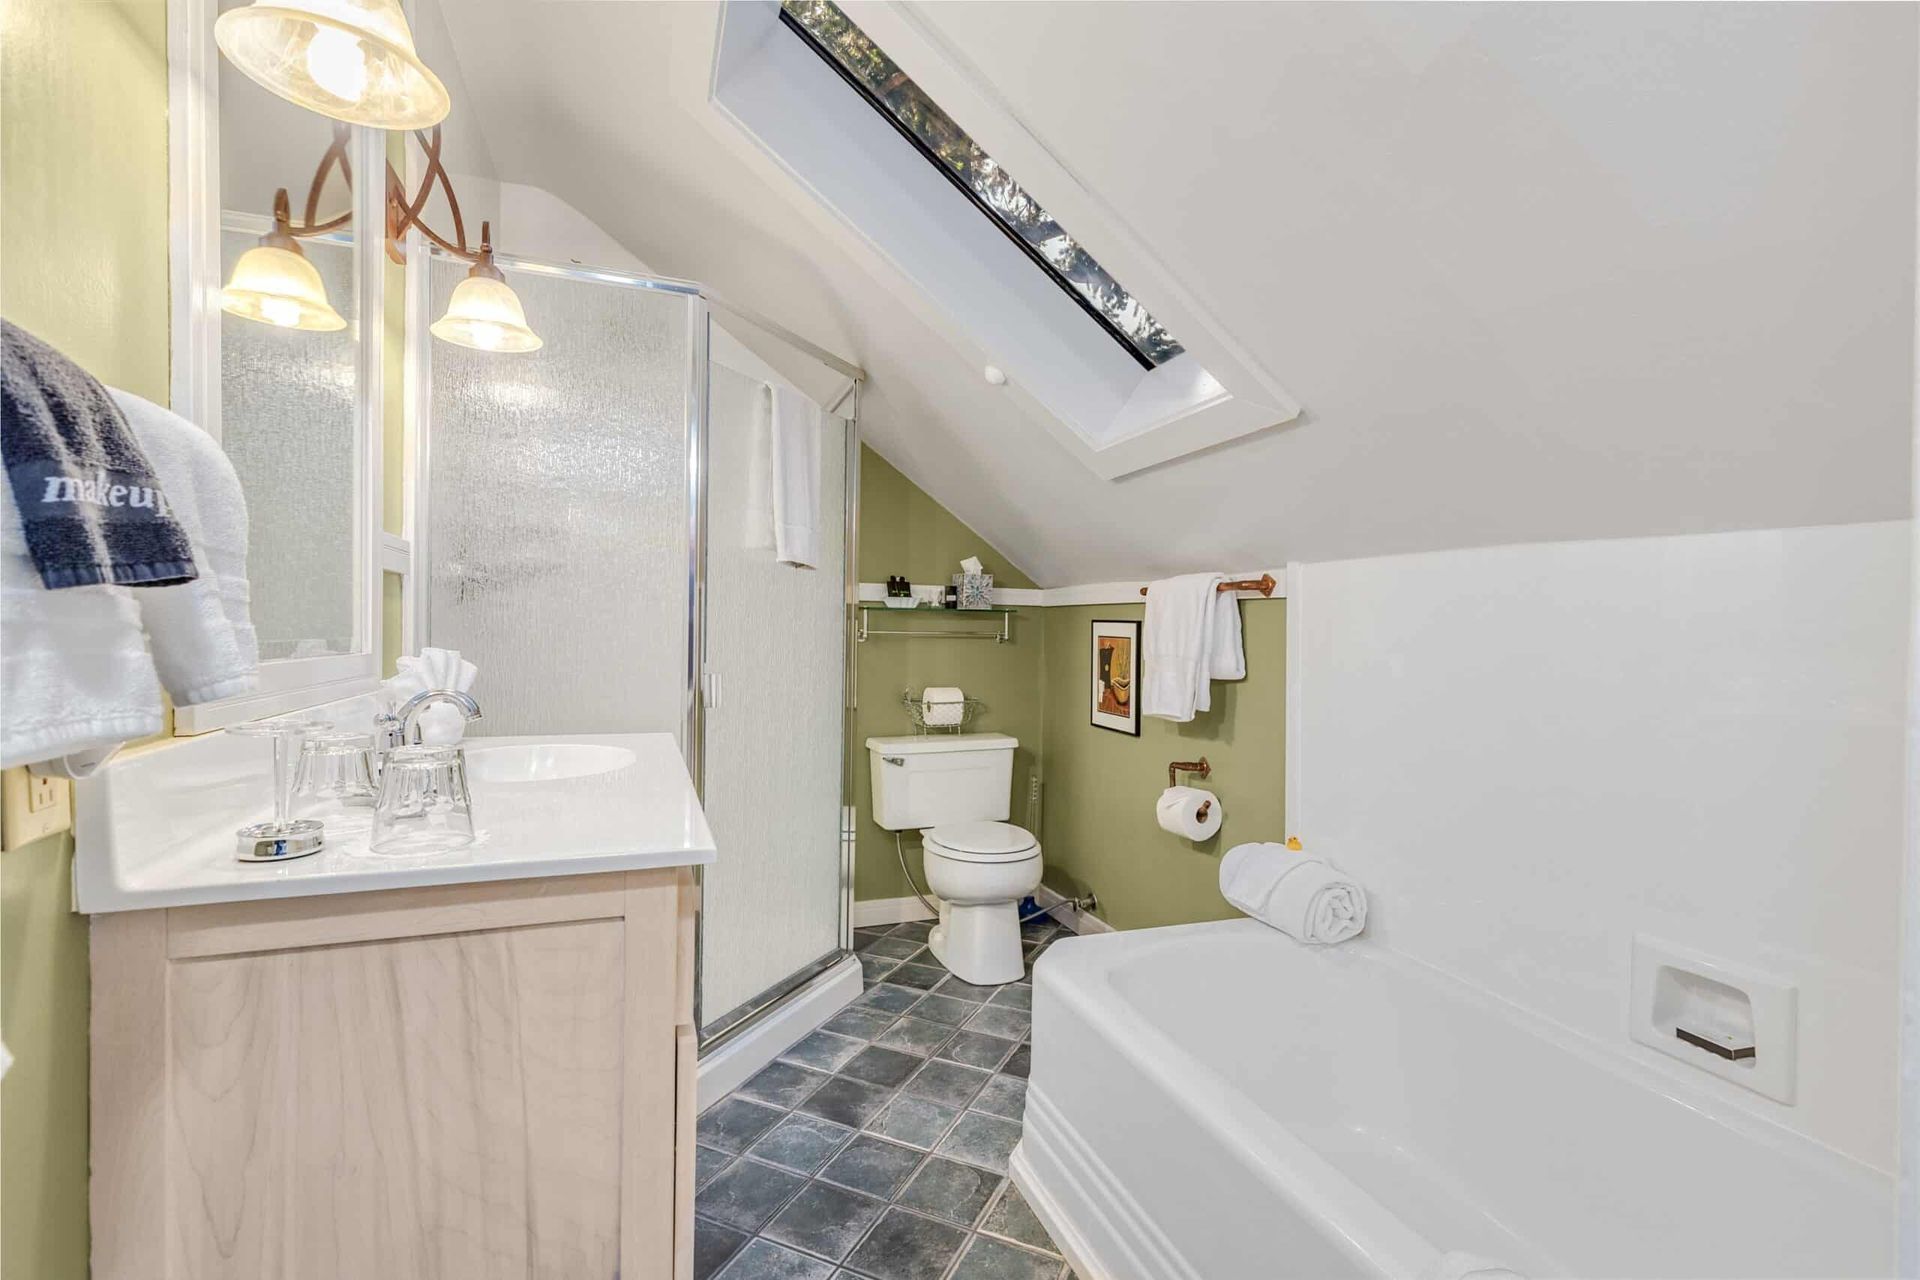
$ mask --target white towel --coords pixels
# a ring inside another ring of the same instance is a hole
[[[1144,686],[1141,704],[1142,714],[1179,722],[1192,721],[1196,712],[1211,709],[1211,680],[1243,678],[1245,669],[1236,596],[1217,591],[1222,574],[1195,574],[1154,582],[1149,586],[1145,615],[1142,662]]]
[[[160,683],[141,630],[139,610],[129,589],[105,584],[47,590],[30,558],[10,485],[0,484],[0,617],[4,617],[5,633],[0,659],[0,767],[50,761],[72,753],[111,750],[126,741],[157,734],[163,726]]]
[[[110,389],[160,480],[192,544],[200,576],[192,582],[134,592],[159,675],[177,705],[192,705],[251,692],[257,683],[258,648],[249,610],[250,593],[246,570],[248,526],[244,492],[232,464],[213,438],[185,418],[128,392]]]
[[[804,567],[816,567],[820,556],[822,417],[819,407],[798,392],[783,386],[768,387],[770,397],[772,508],[774,538],[777,559]]]
[[[1367,909],[1366,892],[1328,862],[1308,857],[1281,844],[1260,843],[1235,846],[1221,862],[1220,877],[1221,893],[1234,907],[1305,944],[1334,944],[1351,939],[1364,931]]]
[[[477,665],[461,657],[459,651],[425,646],[417,656],[401,657],[396,662],[396,674],[382,683],[389,711],[395,713],[412,697],[428,690],[442,689],[465,693],[470,691],[477,678]],[[420,711],[417,722],[421,741],[427,745],[455,745],[463,739],[468,722],[464,713],[450,704],[436,703]]]

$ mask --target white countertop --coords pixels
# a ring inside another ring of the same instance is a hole
[[[267,740],[215,733],[120,759],[76,787],[75,909],[90,914],[161,907],[703,864],[715,860],[714,840],[671,733],[470,738],[464,743],[470,754],[491,746],[544,742],[602,744],[627,748],[636,758],[624,768],[579,777],[536,781],[471,781],[477,838],[473,846],[443,854],[403,857],[372,854],[368,848],[371,812],[327,820],[326,847],[318,854],[281,863],[245,863],[235,858],[235,829],[271,816],[271,746]]]

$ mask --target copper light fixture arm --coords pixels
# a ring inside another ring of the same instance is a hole
[[[460,204],[442,158],[442,129],[437,123],[431,129],[413,131],[426,157],[426,167],[418,191],[409,197],[404,180],[390,161],[385,165],[387,253],[395,263],[404,263],[404,238],[409,230],[417,229],[431,242],[451,254],[477,264],[491,264],[490,226],[483,222],[479,249],[469,247]],[[333,167],[338,167],[351,190],[354,180],[349,152],[350,131],[346,124],[334,124],[331,143],[322,156],[307,191],[302,223],[291,223],[290,200],[286,188],[276,191],[274,203],[275,233],[294,239],[323,235],[350,223],[351,209],[322,221],[318,212],[319,202]],[[444,193],[454,228],[451,239],[437,232],[424,221],[424,210],[437,185]]]

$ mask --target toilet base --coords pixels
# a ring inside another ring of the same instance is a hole
[[[940,923],[931,932],[928,945],[934,956],[954,975],[973,985],[999,985],[1019,980],[1026,972],[1016,903],[1010,902],[972,906],[943,904]]]

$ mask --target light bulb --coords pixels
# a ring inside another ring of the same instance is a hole
[[[300,323],[301,311],[297,302],[285,298],[265,297],[258,300],[258,307],[261,318],[274,325],[281,327],[296,327]]]
[[[479,321],[473,323],[469,330],[469,335],[474,346],[487,350],[498,350],[506,335],[500,326],[491,322]]]
[[[359,38],[349,32],[326,26],[318,26],[308,46],[306,57],[307,70],[315,84],[331,95],[346,102],[356,103],[365,96],[369,79],[366,55]]]

